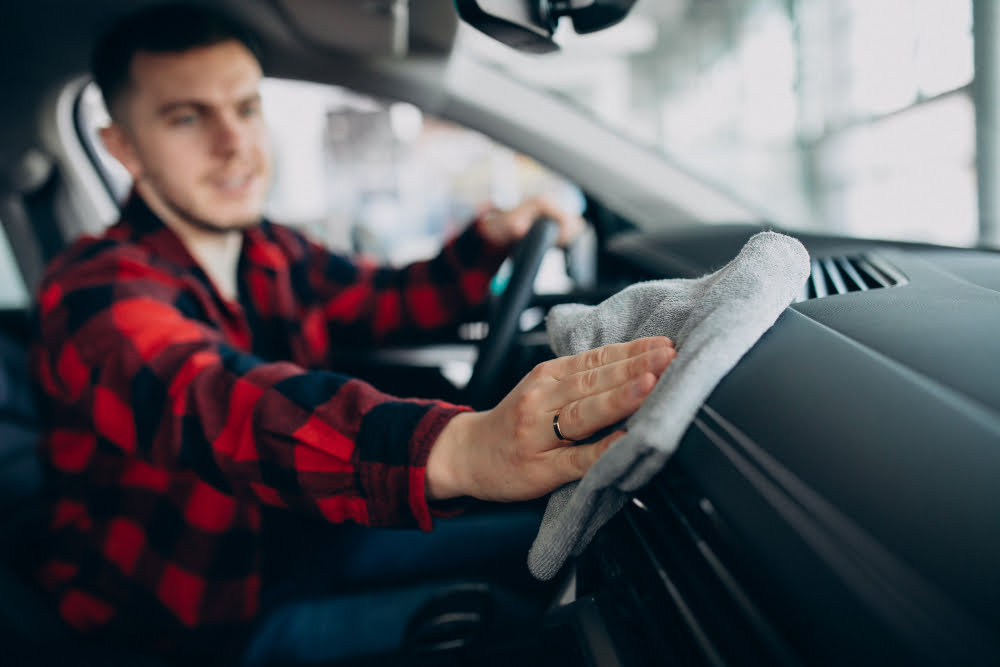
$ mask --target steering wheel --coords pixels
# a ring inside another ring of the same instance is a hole
[[[480,344],[477,358],[469,381],[466,387],[464,398],[469,405],[478,409],[489,407],[506,361],[518,333],[521,313],[527,308],[533,296],[534,281],[546,252],[555,245],[559,234],[558,224],[553,219],[541,218],[534,222],[526,236],[521,239],[513,252],[510,278],[490,317],[487,334]]]

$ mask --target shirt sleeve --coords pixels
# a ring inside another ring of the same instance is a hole
[[[199,294],[176,277],[134,258],[92,250],[97,256],[78,261],[43,282],[38,309],[40,335],[32,358],[39,382],[61,418],[51,437],[75,443],[70,463],[83,469],[96,450],[110,448],[170,470],[189,469],[224,493],[270,505],[291,508],[335,522],[348,520],[370,525],[431,527],[431,516],[425,495],[425,468],[429,449],[449,419],[466,408],[441,402],[393,398],[358,380],[327,371],[307,372],[292,363],[267,363],[229,343],[221,330],[197,315]]]
[[[292,272],[307,278],[299,283],[302,302],[314,304],[321,316],[331,342],[365,345],[402,340],[414,334],[427,333],[453,326],[476,313],[488,297],[490,281],[507,255],[509,247],[494,245],[479,232],[477,219],[463,232],[447,242],[436,257],[397,268],[376,265],[370,262],[349,259],[310,242],[304,242],[304,252],[298,252]]]

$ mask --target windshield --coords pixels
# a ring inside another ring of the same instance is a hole
[[[639,0],[626,20],[603,32],[581,36],[564,19],[555,36],[561,52],[542,56],[520,54],[466,27],[459,33],[460,48],[526,82],[573,101],[607,125],[662,154],[669,161],[751,205],[786,228],[972,246],[979,238],[975,154],[975,108],[972,97],[973,45],[971,0]]]

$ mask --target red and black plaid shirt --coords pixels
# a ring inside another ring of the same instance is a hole
[[[505,253],[471,228],[447,244],[438,258],[394,271],[351,261],[327,251],[288,228],[266,222],[245,232],[238,269],[239,303],[224,301],[178,238],[134,195],[119,222],[100,237],[80,240],[50,266],[39,293],[39,338],[33,353],[33,369],[47,399],[49,429],[42,447],[51,506],[51,552],[40,570],[41,583],[55,595],[61,616],[76,628],[122,641],[151,642],[174,648],[194,647],[241,634],[259,609],[262,506],[275,506],[336,522],[431,529],[432,519],[425,496],[425,465],[430,447],[448,420],[463,408],[445,403],[391,397],[358,380],[328,371],[334,345],[386,340],[455,323],[486,296],[489,280]]]

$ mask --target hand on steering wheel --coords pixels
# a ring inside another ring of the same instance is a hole
[[[478,409],[488,407],[496,397],[495,391],[506,361],[519,331],[520,316],[532,299],[534,281],[545,254],[557,241],[560,231],[559,225],[553,219],[541,218],[534,222],[531,228],[517,245],[512,256],[512,267],[509,280],[491,316],[486,337],[480,342],[478,355],[471,376],[464,393],[465,402]]]

